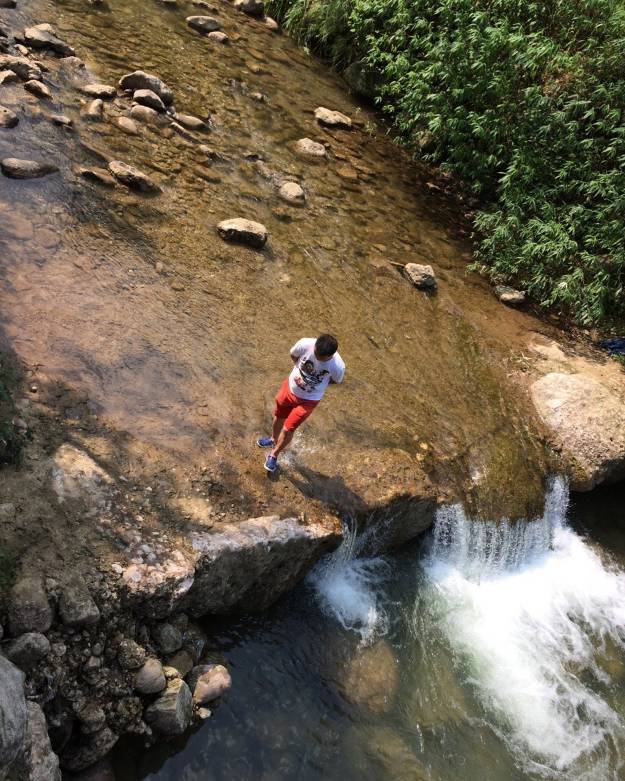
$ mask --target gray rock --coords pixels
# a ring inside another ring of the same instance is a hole
[[[189,27],[201,33],[207,34],[216,31],[220,30],[220,24],[218,20],[210,16],[198,16],[191,16],[187,17],[186,21]]]
[[[85,117],[90,120],[99,120],[103,118],[104,112],[104,102],[98,98],[91,101],[87,106],[84,113]]]
[[[131,189],[137,190],[142,192],[151,193],[161,192],[161,188],[147,175],[133,167],[120,161],[111,161],[109,164],[109,169],[115,178],[120,182]]]
[[[187,729],[191,722],[193,711],[193,702],[190,690],[185,682],[179,678],[170,680],[164,693],[146,709],[144,717],[147,723],[157,732],[167,736],[180,735]]]
[[[49,49],[62,56],[73,56],[75,53],[74,49],[56,36],[49,25],[37,25],[24,29],[23,36],[29,47],[36,49]]]
[[[206,123],[202,120],[194,116],[186,114],[176,113],[174,118],[184,127],[191,130],[205,130],[207,127]]]
[[[5,648],[5,652],[8,659],[21,669],[25,671],[30,669],[47,656],[50,651],[50,643],[47,638],[43,634],[36,632],[28,632],[21,635],[7,644]]]
[[[98,83],[90,83],[81,87],[81,91],[85,94],[93,98],[97,98],[109,100],[115,98],[117,92],[114,86]]]
[[[427,290],[434,290],[437,286],[437,281],[433,270],[431,266],[427,265],[413,263],[409,263],[404,266],[404,272],[407,277],[417,288]]]
[[[139,131],[138,127],[135,121],[128,117],[122,116],[117,118],[116,123],[119,128],[124,132],[130,135],[138,135]]]
[[[133,100],[137,103],[148,107],[158,112],[162,112],[165,111],[165,105],[159,96],[151,90],[147,89],[142,89],[140,90],[135,90],[133,94]]]
[[[146,650],[132,639],[124,639],[120,644],[118,651],[118,662],[123,669],[130,670],[136,670],[144,665],[146,658]]]
[[[18,116],[14,112],[9,109],[5,107],[0,105],[0,128],[7,129],[14,128],[18,124],[19,120]]]
[[[183,678],[192,670],[194,663],[193,655],[186,649],[181,649],[173,655],[168,658],[167,662],[169,666],[177,670],[182,678]]]
[[[215,31],[208,33],[207,38],[216,42],[216,43],[227,44],[229,43],[229,36],[225,32],[221,31]]]
[[[35,79],[39,81],[42,77],[41,69],[34,63],[26,58],[12,55],[0,55],[0,70],[9,70],[15,73],[20,79],[25,80]]]
[[[499,285],[495,287],[495,293],[501,302],[510,306],[519,306],[525,303],[526,297],[525,292],[503,285]]]
[[[194,668],[189,675],[188,680],[188,684],[192,694],[194,702],[198,705],[204,705],[214,701],[220,697],[231,688],[232,682],[231,677],[228,671],[223,665],[217,664],[212,664],[208,665],[201,665]]]
[[[61,774],[58,757],[53,751],[50,743],[45,716],[41,708],[38,704],[28,701],[27,706],[28,718],[27,735],[24,750],[24,764],[27,775],[28,781],[61,781]]]
[[[102,708],[95,702],[91,702],[84,706],[77,715],[81,730],[83,734],[92,734],[102,729],[106,723],[106,717]]]
[[[267,230],[264,225],[244,218],[235,218],[220,222],[217,227],[217,231],[222,238],[228,241],[245,244],[252,247],[260,249],[264,246],[267,240],[268,236]]]
[[[202,655],[206,646],[207,639],[205,633],[196,624],[190,623],[184,634],[184,647],[190,652],[193,657],[194,663],[198,662]]]
[[[107,755],[118,740],[118,736],[107,726],[89,736],[84,736],[79,740],[73,740],[63,749],[60,759],[62,768],[74,772],[79,771],[89,767]]]
[[[156,93],[161,99],[165,105],[171,105],[173,102],[173,92],[158,76],[139,70],[123,76],[120,80],[119,84],[122,89],[127,90],[148,89]]]
[[[261,0],[234,0],[234,9],[255,17],[262,17],[264,14],[264,2]]]
[[[23,748],[27,733],[27,709],[23,686],[24,676],[12,663],[0,655],[0,780],[6,779],[11,767]]]
[[[279,194],[280,198],[290,204],[300,206],[305,204],[306,198],[303,188],[295,182],[289,182],[291,181],[283,183],[279,189]]]
[[[116,183],[115,178],[108,173],[105,169],[96,167],[92,168],[83,168],[79,169],[79,173],[81,176],[89,181],[109,187],[114,187]]]
[[[130,113],[131,118],[146,124],[159,124],[160,120],[158,111],[146,105],[137,104],[132,106]]]
[[[318,107],[314,113],[315,118],[319,124],[328,127],[342,129],[352,129],[352,120],[347,116],[340,112],[328,109],[324,107]]]
[[[46,594],[41,577],[35,576],[29,576],[16,581],[10,592],[8,609],[9,627],[10,634],[15,637],[27,632],[37,632],[44,633],[50,628],[53,618],[53,613]],[[6,160],[2,161],[3,171]]]
[[[171,654],[178,650],[182,647],[182,635],[180,631],[169,623],[163,623],[158,625],[153,629],[152,634],[158,646],[163,654]]]
[[[147,660],[143,666],[137,671],[134,681],[134,686],[135,690],[142,694],[147,695],[159,693],[166,687],[166,680],[160,660],[153,658]]]
[[[33,79],[25,82],[24,87],[27,91],[39,98],[48,100],[52,99],[52,94],[50,90],[43,82]]]
[[[310,159],[319,160],[327,158],[327,152],[325,146],[308,138],[302,138],[297,141],[295,147],[296,152],[301,155]]]
[[[100,612],[85,585],[79,581],[73,581],[64,588],[59,601],[59,612],[61,619],[65,625],[75,628],[93,626],[99,622],[100,618]]]
[[[12,83],[18,81],[19,79],[17,75],[14,71],[8,69],[0,71],[0,86],[6,84]]]

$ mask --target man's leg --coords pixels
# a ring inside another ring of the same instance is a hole
[[[283,429],[285,418],[280,418],[275,415],[273,419],[272,432],[272,436],[274,443],[274,447],[278,441],[281,433]]]
[[[275,445],[271,453],[272,457],[277,457],[289,444],[293,440],[294,431],[282,427],[283,421],[280,421],[280,425],[281,429],[277,438],[275,436],[275,427],[274,430],[274,437]]]

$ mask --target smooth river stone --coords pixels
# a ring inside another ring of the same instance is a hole
[[[191,16],[186,19],[187,24],[193,29],[201,33],[210,33],[219,30],[220,24],[218,20],[213,17],[207,16],[201,16]]]
[[[330,110],[324,107],[319,107],[314,111],[315,118],[319,124],[329,127],[344,129],[352,129],[352,122],[350,118],[341,112]]]
[[[15,158],[5,158],[0,163],[0,168],[5,176],[16,179],[26,179],[39,178],[59,171],[58,167],[53,164],[30,160],[26,160]]]
[[[222,238],[228,241],[244,244],[259,249],[265,245],[268,237],[268,233],[265,226],[257,222],[242,218],[235,218],[220,222],[217,227],[217,231]]]
[[[308,138],[303,138],[298,140],[295,146],[296,151],[301,155],[311,159],[320,160],[327,157],[327,152],[325,146]]]
[[[134,167],[120,161],[111,161],[109,164],[109,170],[117,180],[131,189],[137,190],[142,192],[151,193],[160,192],[161,188],[147,175]]]

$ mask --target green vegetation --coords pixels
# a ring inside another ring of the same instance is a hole
[[[10,389],[16,382],[15,372],[7,356],[0,352],[0,465],[10,463],[18,463],[20,459],[22,443],[13,423],[15,411]],[[2,557],[0,552],[0,567],[2,564]]]
[[[549,3],[526,0],[269,0],[270,10],[301,43],[331,60],[339,70],[362,67],[367,81],[377,85],[375,99],[392,120],[400,139],[432,163],[462,179],[479,198],[482,206],[476,217],[477,265],[495,280],[523,287],[541,306],[553,308],[583,324],[622,322],[625,299],[625,4],[620,0],[553,0]]]

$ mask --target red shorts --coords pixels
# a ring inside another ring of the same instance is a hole
[[[307,400],[299,398],[290,391],[289,382],[287,377],[281,386],[275,399],[274,417],[284,420],[284,428],[289,431],[294,431],[313,411],[318,404],[318,400]]]

